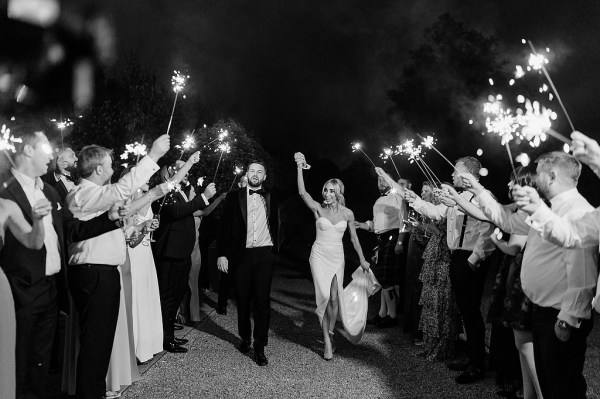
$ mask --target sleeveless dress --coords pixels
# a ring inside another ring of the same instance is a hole
[[[141,363],[152,359],[154,355],[162,351],[163,337],[163,328],[157,274],[149,239],[149,234],[146,234],[142,242],[134,248],[127,247],[128,255],[131,266],[131,305],[133,333],[136,356]],[[150,207],[145,215],[138,215],[137,224],[153,219],[152,209]]]
[[[338,316],[342,321],[347,338],[354,344],[359,343],[364,331],[368,307],[368,297],[378,291],[381,287],[375,278],[371,270],[364,272],[360,266],[353,274],[353,280],[344,290],[343,286],[345,261],[342,239],[348,223],[344,220],[334,224],[326,218],[320,216],[316,221],[316,239],[312,247],[309,261],[315,289],[316,303],[316,312],[322,325],[330,295],[331,282],[336,275],[339,297],[339,311]]]
[[[16,324],[14,303],[10,286],[7,278],[0,267],[0,366],[0,398],[4,398],[11,399],[15,397],[16,382],[15,371]],[[0,251],[3,245],[2,234],[0,231]]]

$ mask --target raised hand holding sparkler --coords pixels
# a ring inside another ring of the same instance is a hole
[[[395,170],[399,178],[401,177],[401,176],[397,167],[393,159],[394,151],[390,148],[384,148],[382,154],[380,154],[380,157],[385,160],[390,159]]]
[[[481,194],[485,189],[479,182],[475,176],[470,173],[466,172],[458,172],[458,178],[461,183],[463,188],[468,191],[476,195]]]
[[[574,132],[571,134],[572,142],[572,150],[574,157],[591,168],[596,175],[600,177],[600,146],[596,140],[594,140],[579,132]]]

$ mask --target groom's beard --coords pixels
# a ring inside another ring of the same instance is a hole
[[[262,182],[259,178],[257,183],[255,183],[250,179],[248,179],[248,183],[247,181],[248,186],[253,188],[257,188],[261,186],[263,181]]]

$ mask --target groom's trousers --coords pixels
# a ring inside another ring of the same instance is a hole
[[[241,262],[235,265],[235,277],[237,296],[238,322],[238,331],[242,340],[249,341],[252,335],[251,320],[251,313],[254,318],[254,330],[253,334],[255,350],[262,350],[268,343],[268,333],[270,322],[270,294],[275,258],[271,246],[249,248],[245,249]]]

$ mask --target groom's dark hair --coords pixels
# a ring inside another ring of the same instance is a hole
[[[257,164],[262,165],[265,170],[265,174],[267,171],[267,167],[266,162],[260,159],[251,159],[247,164],[246,171],[248,170],[251,164]]]

